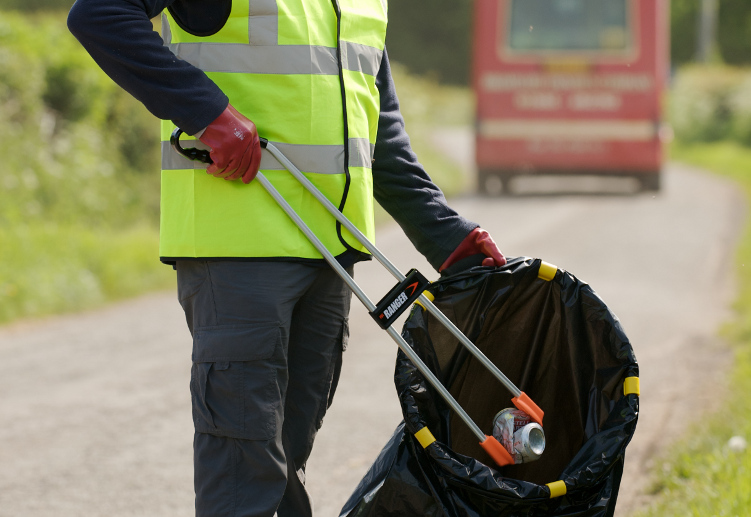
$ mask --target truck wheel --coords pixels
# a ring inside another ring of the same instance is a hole
[[[656,173],[652,174],[647,174],[638,176],[642,193],[643,192],[656,192],[660,190],[661,184],[661,178],[660,173]]]
[[[480,184],[480,188],[483,193],[489,196],[495,196],[510,195],[510,190],[509,184],[510,182],[511,176],[498,174],[486,174],[481,177]]]
[[[482,185],[482,189],[485,194],[489,196],[496,196],[500,195],[503,190],[503,184],[499,176],[495,175],[488,175],[483,178]]]

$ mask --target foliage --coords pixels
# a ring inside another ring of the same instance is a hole
[[[699,10],[700,0],[670,0],[670,5],[671,31],[670,35],[671,55],[671,61],[674,66],[679,66],[693,61],[696,55]]]
[[[728,64],[739,65],[745,65],[751,63],[751,40],[748,36],[751,29],[751,3],[747,0],[719,0],[717,43],[724,62]]]
[[[751,440],[751,366],[751,224],[751,220],[747,220],[746,229],[741,239],[736,257],[738,298],[735,304],[735,318],[723,331],[734,346],[735,360],[730,382],[733,389],[724,402],[710,418],[706,417],[687,432],[687,438],[671,449],[659,470],[653,492],[659,496],[656,503],[638,517],[691,517],[748,515],[751,511],[751,448],[730,446],[730,437],[739,436]],[[751,149],[731,142],[692,144],[677,142],[671,150],[672,158],[699,166],[735,180],[751,201],[751,179],[747,173],[751,168]]]
[[[471,44],[472,0],[410,0],[408,1],[393,1],[389,3],[389,25],[387,35],[387,47],[390,59],[406,65],[412,73],[431,76],[443,83],[464,85],[469,83]]]
[[[59,11],[64,10],[69,11],[75,0],[0,0],[0,10],[14,10],[35,12],[40,11]]]
[[[0,22],[0,117],[7,122],[0,126],[0,151],[4,157],[5,171],[0,182],[0,225],[36,221],[68,223],[83,220],[92,225],[123,226],[141,218],[155,223],[158,217],[158,176],[141,174],[128,165],[149,163],[148,171],[158,170],[158,121],[102,73],[68,31],[60,16],[46,16],[30,19],[6,12]],[[127,136],[130,146],[122,147],[123,136]]]
[[[677,139],[684,142],[712,142],[728,139],[744,144],[751,144],[751,70],[716,65],[710,66],[689,65],[679,70],[675,78],[671,94],[670,105],[671,122]]]
[[[155,246],[158,216],[159,166],[158,121],[107,78],[68,32],[62,14],[26,16],[6,11],[0,18],[0,119],[0,152],[5,162],[0,184],[0,320],[82,308],[111,298],[133,294],[133,289],[159,277],[151,286],[163,286],[169,282],[170,269],[158,263]],[[121,279],[115,279],[112,272],[115,265],[121,266]],[[150,266],[141,259],[149,249]]]
[[[91,228],[81,224],[34,224],[0,227],[0,322],[26,317],[73,311],[95,307],[103,302],[174,285],[174,275],[171,269],[158,262],[158,234],[152,226],[137,226],[116,232],[109,232],[104,229]]]
[[[751,28],[751,3],[746,0],[718,0],[717,7],[716,48],[721,62],[732,65],[745,65],[751,63],[751,40],[747,37]],[[679,66],[693,61],[696,55],[699,22],[702,0],[670,0],[671,12],[671,56],[673,64]]]

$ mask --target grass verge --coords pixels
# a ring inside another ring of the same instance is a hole
[[[153,228],[144,225],[117,232],[105,229],[96,230],[80,225],[51,225],[31,224],[0,228],[0,323],[22,318],[37,317],[92,308],[105,302],[175,285],[174,270],[158,262],[158,232]]]
[[[157,238],[159,175],[158,121],[115,84],[97,66],[66,28],[64,12],[28,15],[0,10],[0,145],[4,165],[0,178],[0,323],[90,308],[109,301],[168,286],[172,280],[171,269],[158,263]]]
[[[734,306],[734,319],[721,330],[734,349],[735,361],[730,380],[731,389],[727,399],[708,418],[697,422],[684,439],[671,449],[658,467],[652,492],[659,497],[652,506],[637,515],[641,517],[690,516],[732,516],[751,515],[751,448],[730,445],[730,439],[737,435],[751,442],[751,324],[751,223],[750,214],[736,253],[737,267],[738,296]],[[671,150],[671,159],[698,166],[734,180],[751,202],[751,149],[735,143],[722,142],[707,144],[674,144]]]

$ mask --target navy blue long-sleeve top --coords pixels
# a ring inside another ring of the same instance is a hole
[[[172,121],[189,134],[194,134],[207,126],[221,114],[229,102],[228,98],[204,72],[185,61],[179,59],[162,43],[162,39],[154,30],[150,20],[167,8],[179,17],[182,24],[203,32],[223,23],[230,0],[77,0],[68,16],[68,27],[101,68],[118,84],[142,103],[155,117]],[[373,165],[374,196],[376,200],[398,223],[416,248],[437,269],[477,224],[466,220],[449,207],[443,194],[431,180],[412,150],[400,110],[387,55],[385,51],[375,82],[380,94],[380,113]]]

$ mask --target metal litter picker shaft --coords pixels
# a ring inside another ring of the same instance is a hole
[[[264,175],[259,172],[255,178],[291,219],[369,311],[376,321],[392,338],[406,356],[477,437],[483,449],[501,466],[515,463],[510,454],[493,436],[486,435],[477,425],[391,324],[412,302],[417,301],[455,336],[513,395],[512,401],[516,407],[527,413],[542,426],[543,411],[523,392],[512,383],[432,302],[423,292],[428,283],[415,269],[405,276],[338,210],[279,149],[265,139],[261,139],[261,146],[267,150],[377,259],[400,283],[386,295],[377,306],[373,303],[320,240]],[[179,140],[182,131],[176,128],[171,138],[172,147],[186,157],[206,163],[212,163],[208,151],[181,148]]]

